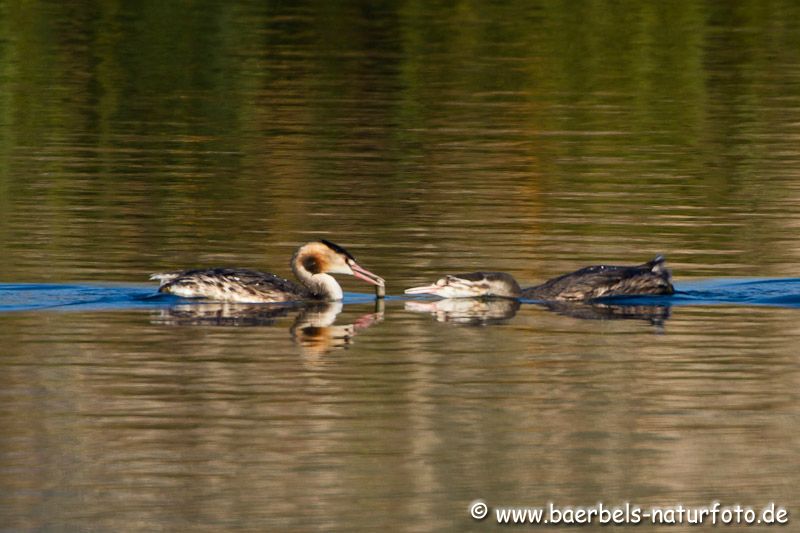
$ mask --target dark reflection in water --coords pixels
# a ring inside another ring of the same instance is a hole
[[[153,317],[153,323],[176,326],[196,325],[201,326],[267,326],[274,325],[278,319],[291,315],[303,315],[307,309],[302,304],[294,305],[274,305],[204,302],[195,303],[187,303],[180,305],[173,305],[161,310]],[[341,309],[341,305],[336,308],[334,303],[327,306],[334,310],[332,318],[325,325],[329,325]]]
[[[670,317],[670,305],[640,305],[626,304],[549,302],[544,304],[547,309],[566,316],[583,319],[600,320],[632,319],[645,320],[656,326],[663,326],[664,322]]]
[[[224,326],[231,327],[254,326],[273,326],[281,319],[291,315],[295,318],[289,329],[292,338],[309,354],[321,355],[331,350],[349,347],[357,333],[382,321],[384,317],[383,300],[377,300],[375,312],[362,315],[349,324],[335,324],[336,319],[343,309],[342,302],[300,303],[293,305],[245,304],[204,302],[170,306],[159,310],[152,320],[156,324],[175,326]]]
[[[448,322],[475,326],[501,324],[514,317],[520,309],[521,301],[505,298],[455,298],[432,301],[406,301],[405,310],[432,314],[440,322]],[[670,315],[670,305],[644,305],[570,302],[543,302],[538,304],[549,310],[565,316],[588,320],[636,319],[648,321],[659,328]]]

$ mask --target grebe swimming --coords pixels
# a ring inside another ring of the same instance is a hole
[[[511,275],[501,272],[478,272],[446,276],[438,280],[434,284],[406,289],[405,294],[430,294],[448,298],[463,298],[489,296],[512,298],[521,298],[550,301],[588,301],[603,297],[627,295],[668,295],[674,293],[669,270],[664,266],[665,258],[659,255],[649,262],[636,266],[591,266],[551,279],[540,285],[522,289]]]
[[[384,286],[384,280],[360,266],[352,255],[343,248],[327,240],[320,240],[302,245],[292,256],[290,266],[301,285],[269,273],[237,268],[218,268],[191,270],[151,274],[150,279],[160,280],[159,292],[169,293],[188,298],[204,298],[217,301],[248,303],[263,303],[300,301],[304,300],[337,301],[343,298],[342,288],[331,274],[343,274],[352,275],[373,285]]]

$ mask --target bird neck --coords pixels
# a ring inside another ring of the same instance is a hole
[[[337,301],[343,299],[343,292],[340,286],[334,277],[326,273],[319,273],[313,274],[303,267],[299,261],[293,260],[291,266],[293,272],[299,281],[311,292],[313,296],[330,301]]]
[[[490,284],[490,288],[489,291],[491,295],[509,298],[517,298],[520,296],[521,290],[515,279],[510,276],[507,278]]]

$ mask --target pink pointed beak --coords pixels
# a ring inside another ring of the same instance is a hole
[[[352,261],[349,265],[355,277],[365,281],[371,284],[379,286],[384,286],[385,282],[384,279],[369,271],[365,269],[356,263]]]
[[[434,283],[430,285],[416,287],[405,289],[405,294],[429,294],[436,295],[441,287]]]

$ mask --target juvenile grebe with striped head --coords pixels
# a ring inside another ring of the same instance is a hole
[[[327,240],[306,243],[296,250],[290,262],[290,266],[300,284],[282,278],[270,273],[238,268],[216,268],[191,270],[153,274],[149,277],[160,281],[159,292],[168,293],[187,298],[203,298],[216,301],[251,303],[266,303],[310,300],[327,301],[337,301],[343,299],[343,292],[339,284],[331,274],[341,274],[352,275],[368,283],[382,287],[385,280],[360,266],[347,250]]]
[[[551,279],[540,285],[522,289],[510,274],[499,272],[476,272],[467,274],[449,275],[439,279],[434,284],[406,289],[405,294],[428,294],[448,298],[492,297],[521,298],[550,301],[587,301],[609,296],[668,295],[674,293],[669,270],[664,265],[666,259],[662,256],[658,256],[651,261],[637,266],[613,266],[601,265],[588,267]]]

